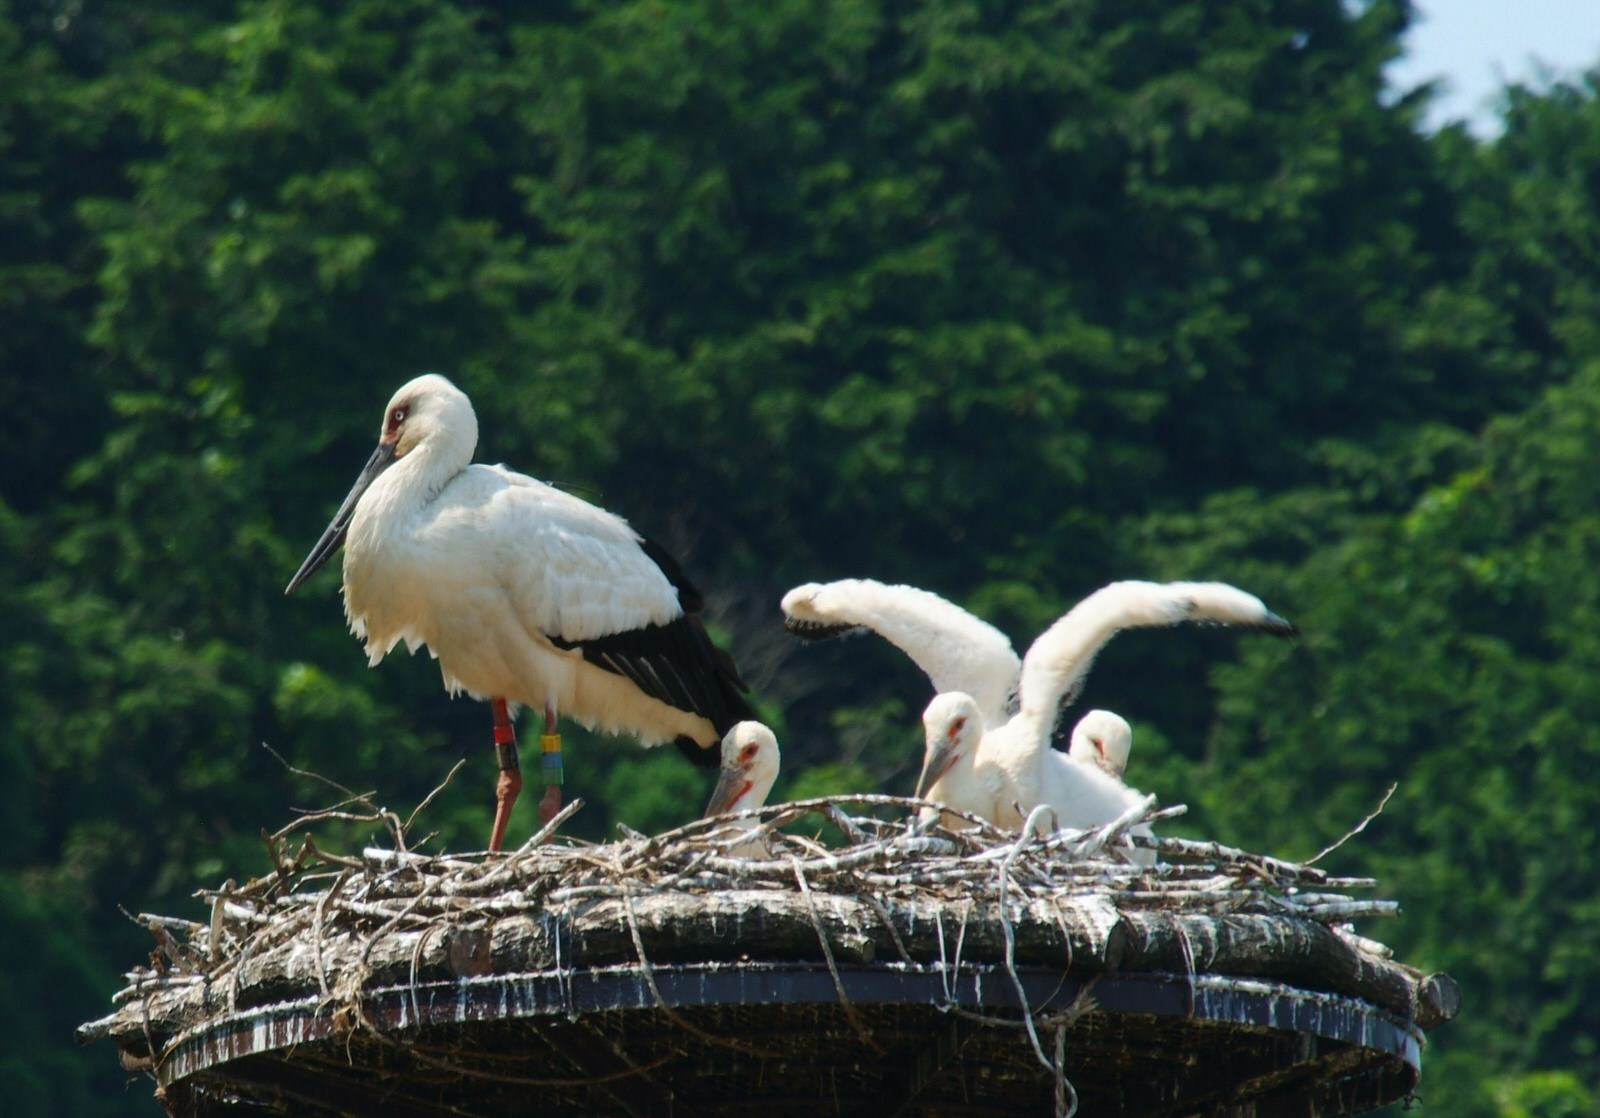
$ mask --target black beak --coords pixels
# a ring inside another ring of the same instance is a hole
[[[328,560],[343,543],[356,507],[360,499],[376,478],[395,461],[395,450],[393,442],[379,443],[333,518],[286,588],[285,595],[290,594]]]

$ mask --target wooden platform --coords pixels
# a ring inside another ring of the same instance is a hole
[[[175,1115],[376,1114],[425,1117],[528,1114],[533,1092],[539,1112],[548,1114],[999,1115],[1050,1113],[1055,1085],[1017,1029],[985,1024],[954,1012],[954,1006],[1017,1019],[1015,987],[997,968],[847,967],[837,973],[854,1013],[843,1011],[832,973],[813,963],[657,967],[652,977],[670,1014],[661,1010],[639,968],[502,976],[371,991],[366,1011],[379,1031],[348,1035],[314,999],[264,1006],[204,1023],[172,1046],[157,1075]],[[1366,1003],[1270,983],[1154,975],[1102,977],[1088,986],[1096,1007],[1063,1030],[1064,1067],[1085,1115],[1354,1115],[1406,1096],[1418,1082],[1422,1030]],[[1086,984],[1040,968],[1018,972],[1036,1013],[1070,1005]],[[1045,1028],[1041,1041],[1053,1058],[1057,1032]]]

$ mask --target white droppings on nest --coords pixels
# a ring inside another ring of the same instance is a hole
[[[410,824],[361,795],[301,817],[267,839],[274,872],[258,880],[199,893],[211,905],[209,924],[148,915],[135,918],[158,938],[153,965],[130,972],[113,1015],[79,1029],[80,1039],[112,1038],[135,1065],[153,1067],[239,1007],[306,999],[339,1034],[356,1032],[416,1052],[371,1016],[369,994],[399,990],[413,1010],[387,1028],[422,1020],[424,999],[480,981],[545,977],[630,971],[673,1029],[749,1057],[776,1055],[739,1036],[710,1033],[662,997],[655,958],[681,965],[743,967],[811,960],[831,973],[843,1012],[865,1048],[875,1047],[871,1024],[848,1000],[841,968],[871,966],[937,973],[945,985],[939,1011],[1010,1030],[1056,1081],[1057,1114],[1072,1114],[1077,1097],[1063,1065],[1066,1031],[1097,1010],[1093,984],[1105,972],[1187,975],[1191,992],[1258,978],[1302,982],[1334,996],[1359,997],[1425,1028],[1454,1015],[1460,992],[1446,976],[1426,976],[1387,957],[1387,948],[1349,932],[1349,919],[1395,914],[1396,903],[1351,895],[1376,883],[1213,843],[1149,835],[1150,825],[1184,813],[1146,800],[1101,827],[1043,833],[1039,810],[1019,835],[957,812],[953,828],[920,819],[924,801],[881,795],[852,795],[780,804],[699,820],[653,837],[626,830],[614,843],[588,843],[557,836],[581,800],[510,854],[429,854],[407,836]],[[985,977],[1023,993],[1022,968],[1075,976],[1083,986],[1066,1008],[976,1011],[954,995],[960,980],[980,989]],[[319,849],[309,836],[291,857],[290,836],[332,818],[382,825],[392,841],[349,857]],[[428,1066],[470,1077],[497,1075],[427,1056]],[[761,836],[767,857],[739,857],[753,836]],[[818,823],[830,824],[841,841],[821,842]]]
[[[647,966],[651,944],[703,937],[709,959],[727,950],[729,927],[738,928],[741,953],[760,959],[764,950],[791,951],[808,938],[827,960],[874,961],[878,956],[952,965],[946,929],[960,919],[958,954],[998,964],[1001,941],[1024,946],[1050,939],[1072,959],[1111,964],[1130,928],[1137,932],[1137,951],[1151,957],[1147,916],[1183,917],[1199,929],[1176,923],[1186,965],[1197,935],[1216,958],[1223,933],[1207,934],[1206,921],[1234,918],[1227,936],[1247,927],[1264,943],[1282,929],[1310,921],[1352,956],[1386,965],[1376,944],[1333,927],[1355,918],[1394,915],[1396,903],[1349,895],[1376,883],[1213,843],[1129,833],[1184,811],[1148,803],[1100,828],[1011,836],[974,817],[952,831],[915,819],[920,800],[871,795],[809,800],[698,820],[667,833],[596,844],[555,837],[555,829],[581,805],[575,801],[554,824],[508,855],[428,854],[410,850],[396,820],[394,848],[371,847],[355,858],[324,852],[308,841],[295,858],[274,851],[278,871],[240,887],[200,893],[216,903],[210,925],[145,915],[136,919],[160,934],[159,965],[131,971],[118,1003],[140,1000],[175,1021],[209,1013],[214,992],[295,985],[331,998],[351,998],[378,976],[414,981],[452,973],[629,963]],[[852,837],[833,847],[781,828],[821,816]],[[739,858],[727,850],[749,839],[751,822],[771,840],[772,858]],[[462,933],[478,934],[485,951],[461,960]],[[1133,864],[1136,849],[1161,859],[1154,868]]]

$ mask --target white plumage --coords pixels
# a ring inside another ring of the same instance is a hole
[[[778,774],[781,760],[777,739],[771,730],[760,722],[748,720],[736,724],[723,738],[721,749],[721,768],[718,781],[703,813],[704,818],[763,807]],[[763,839],[753,839],[732,844],[727,852],[738,857],[766,857],[770,853]],[[761,824],[755,817],[730,821],[732,826],[744,831],[753,831]]]
[[[1052,749],[1017,750],[1016,719],[986,732],[976,701],[962,692],[938,694],[924,712],[926,752],[918,796],[982,817],[1004,830],[1019,830],[1033,809],[1042,804],[1051,808],[1051,814],[1040,822],[1041,829],[1064,828],[1084,829],[1112,822],[1144,799],[1141,795],[1095,765],[1080,762]],[[941,821],[946,827],[959,828],[965,824],[960,817],[944,814]],[[1153,858],[1146,852],[1136,850],[1132,859],[1138,864],[1152,864]],[[1133,827],[1134,834],[1150,834],[1148,826]],[[923,809],[925,819],[934,809]]]
[[[1021,662],[1004,634],[964,609],[927,590],[867,580],[844,580],[799,586],[781,599],[787,628],[807,639],[825,638],[856,629],[870,629],[901,649],[927,674],[937,693],[959,691],[972,696],[987,727],[999,727],[1017,710],[1017,701],[1029,691],[1029,663],[1035,677],[1031,688],[1039,695],[1052,690],[1063,705],[1076,697],[1097,654],[1120,629],[1172,625],[1187,621],[1246,626],[1280,634],[1292,634],[1294,628],[1253,596],[1224,583],[1120,581],[1096,590],[1039,636]],[[1128,758],[1125,752],[1116,766],[1116,776],[1125,770]]]
[[[647,746],[675,740],[698,762],[716,763],[709,747],[748,711],[732,661],[713,646],[695,617],[699,596],[666,554],[632,529],[622,518],[503,466],[471,465],[479,427],[468,397],[442,376],[424,375],[405,384],[386,405],[378,449],[285,592],[291,592],[344,544],[343,589],[347,620],[375,665],[401,641],[413,652],[424,646],[438,659],[447,689],[496,702],[497,718],[506,718],[505,702],[543,708],[552,735],[558,710],[592,729],[632,734]]]
[[[367,483],[348,517],[343,586],[346,616],[374,666],[401,641],[413,652],[424,646],[439,660],[446,688],[484,700],[497,697],[540,708],[550,704],[590,728],[632,734],[645,744],[659,744],[683,736],[707,746],[718,739],[715,701],[687,710],[659,697],[680,689],[670,675],[648,694],[624,669],[608,670],[602,650],[591,663],[581,646],[609,637],[665,627],[685,617],[678,588],[623,518],[503,466],[471,465],[479,427],[469,399],[445,378],[430,373],[404,385],[386,407],[385,437],[393,443],[393,460]],[[680,674],[710,665],[700,665],[672,664]],[[706,685],[709,700],[729,698]],[[666,675],[659,664],[640,669]],[[680,690],[697,692],[689,680]]]
[[[1020,827],[1034,806],[1050,805],[1058,826],[1085,828],[1110,822],[1139,801],[1139,794],[1096,766],[1078,761],[1051,748],[1050,739],[1061,704],[1076,695],[1096,654],[1121,628],[1168,625],[1191,620],[1248,626],[1281,635],[1293,634],[1293,627],[1252,596],[1224,584],[1119,582],[1096,591],[1063,616],[1035,641],[1021,665],[1018,713],[991,728],[970,695],[938,695],[924,713],[926,754],[917,794],[975,813],[1008,830]],[[1105,721],[1096,718],[1085,731]]]
[[[977,766],[987,787],[996,788],[992,822],[1009,831],[1020,827],[1034,807],[1047,804],[1054,812],[1056,825],[1080,829],[1111,822],[1143,798],[1138,792],[1093,764],[1081,763],[1037,740],[1026,725],[1013,720],[986,733],[979,744]]]
[[[1089,712],[1077,723],[1071,735],[1068,756],[1078,762],[1095,766],[1113,777],[1121,779],[1126,769],[1132,743],[1132,730],[1127,721],[1114,713],[1096,709]]]
[[[716,737],[709,720],[644,694],[625,676],[585,662],[580,651],[558,647],[551,638],[572,642],[665,623],[680,615],[675,589],[642,552],[621,519],[540,483],[493,466],[467,466],[430,502],[422,498],[432,477],[399,478],[391,493],[378,490],[405,465],[404,460],[377,481],[355,513],[346,547],[344,590],[346,616],[375,666],[402,639],[411,652],[424,645],[439,660],[446,688],[482,699],[498,695],[540,709],[549,700],[562,712],[595,729],[633,732],[644,744],[659,744],[681,734],[703,742]]]
[[[1284,637],[1296,633],[1291,623],[1269,610],[1258,598],[1228,584],[1184,582],[1160,583],[1131,580],[1111,583],[1088,595],[1035,639],[1023,661],[1019,683],[1019,714],[1053,726],[1059,706],[1076,699],[1096,656],[1115,635],[1123,629],[1172,626],[1189,621],[1255,629]]]
[[[916,796],[993,822],[996,816],[996,805],[1002,788],[1001,774],[991,766],[979,767],[979,749],[986,730],[986,724],[977,701],[965,692],[951,691],[937,694],[923,712],[925,753],[915,792]],[[956,830],[967,825],[959,816],[941,813],[941,823]],[[921,814],[924,819],[933,817],[934,808],[923,808]]]
[[[962,608],[932,592],[905,585],[889,585],[872,580],[850,579],[823,584],[809,583],[790,590],[781,601],[787,629],[810,640],[862,629],[872,630],[909,656],[931,681],[936,693],[962,691],[973,697],[990,725],[1005,720],[1022,665],[1008,638],[996,628]]]

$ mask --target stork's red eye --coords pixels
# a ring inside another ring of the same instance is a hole
[[[967,721],[967,717],[963,716],[952,721],[950,725],[950,735],[953,737],[961,733],[965,728]]]
[[[749,744],[742,749],[739,755],[741,762],[747,762],[753,759],[758,751],[758,747],[754,744]]]
[[[408,413],[408,408],[403,406],[394,409],[390,418],[391,426],[396,427],[403,423],[407,417]]]

